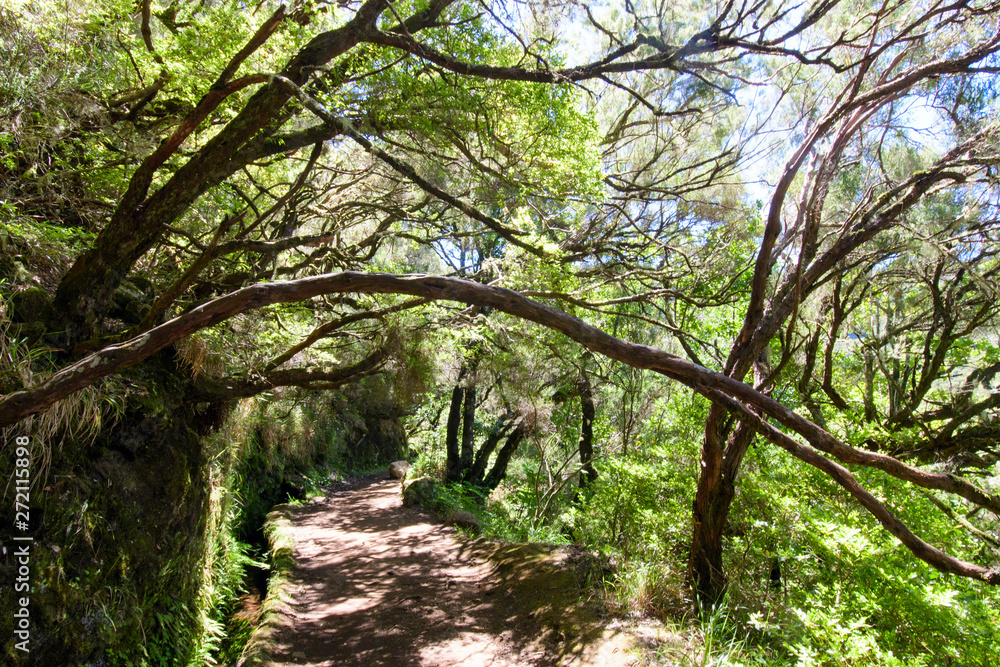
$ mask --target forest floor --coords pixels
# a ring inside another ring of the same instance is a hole
[[[280,591],[269,591],[270,617],[254,641],[260,658],[253,663],[278,667],[344,665],[503,667],[515,665],[620,666],[644,664],[641,647],[663,643],[662,630],[647,623],[608,618],[588,579],[593,563],[579,549],[541,545],[501,545],[463,537],[422,510],[401,505],[399,482],[378,477],[337,484],[326,497],[279,509],[295,560]]]

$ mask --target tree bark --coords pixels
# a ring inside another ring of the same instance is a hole
[[[502,448],[498,453],[493,467],[484,480],[484,486],[491,490],[495,489],[505,477],[509,462],[525,435],[524,431],[519,425],[507,438]]]
[[[460,456],[460,467],[459,476],[464,478],[472,468],[474,452],[474,432],[476,405],[477,392],[473,379],[465,390],[463,413],[463,425]]]
[[[578,448],[581,466],[580,487],[585,488],[594,482],[599,475],[593,465],[593,424],[596,413],[591,383],[585,369],[581,369],[579,385],[579,390],[581,401],[581,434]]]
[[[446,481],[459,481],[461,477],[461,471],[459,441],[459,431],[461,423],[463,398],[465,390],[459,384],[453,389],[446,431]],[[462,372],[458,378],[461,380]]]
[[[723,564],[722,534],[734,491],[723,484],[723,468],[725,436],[722,431],[725,413],[719,405],[713,405],[709,411],[702,449],[701,470],[693,504],[693,524],[691,550],[689,557],[689,578],[694,587],[698,603],[711,608],[722,598],[727,585]]]

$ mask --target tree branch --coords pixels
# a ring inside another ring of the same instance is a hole
[[[466,202],[435,186],[419,175],[412,166],[378,148],[358,131],[347,121],[332,115],[317,101],[288,79],[275,75],[274,80],[291,90],[304,106],[341,134],[349,137],[367,151],[381,160],[425,191],[456,208],[472,219],[480,222],[509,242],[539,257],[545,257],[544,251],[517,238],[519,233],[510,229],[494,218],[483,213]]]
[[[360,361],[347,366],[335,368],[298,368],[278,370],[270,370],[260,374],[253,374],[245,378],[213,378],[201,374],[195,382],[195,395],[199,400],[220,401],[249,397],[280,386],[295,386],[309,388],[331,389],[357,380],[377,370],[388,357],[389,345],[382,347]]]
[[[861,486],[853,475],[844,467],[824,457],[812,448],[799,443],[763,420],[746,406],[729,396],[713,390],[708,392],[709,399],[720,403],[729,411],[738,415],[742,422],[749,425],[775,444],[801,460],[823,471],[844,488],[895,537],[917,557],[940,571],[978,580],[991,585],[1000,585],[1000,569],[984,567],[952,557],[924,541],[916,535],[872,494]]]
[[[356,313],[327,322],[317,327],[299,343],[289,349],[266,364],[265,369],[269,371],[276,368],[289,360],[297,354],[329,334],[349,324],[367,319],[379,319],[389,314],[404,311],[430,302],[423,298],[410,300],[387,308],[374,311],[368,311]]]
[[[325,294],[349,292],[375,294],[404,294],[434,300],[448,300],[486,306],[558,331],[588,349],[638,369],[650,369],[679,382],[706,396],[722,393],[744,402],[802,436],[814,447],[844,462],[872,467],[923,488],[936,489],[959,495],[1000,515],[1000,495],[988,493],[956,475],[926,472],[883,454],[854,449],[784,405],[742,382],[653,347],[623,341],[573,316],[527,298],[517,292],[461,279],[436,276],[341,272],[288,281],[253,285],[222,296],[124,343],[109,346],[60,371],[38,386],[12,393],[0,400],[0,427],[10,425],[40,411],[98,379],[135,364],[183,337],[221,322],[239,313],[273,304],[302,301]]]

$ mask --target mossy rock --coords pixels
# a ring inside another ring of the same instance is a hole
[[[0,394],[7,394],[22,390],[25,387],[21,376],[15,371],[11,369],[6,369],[0,372]]]
[[[427,507],[434,499],[438,482],[432,478],[424,476],[404,483],[402,489],[403,506],[414,506]]]
[[[462,510],[457,510],[450,513],[446,519],[446,524],[459,527],[470,531],[474,534],[480,533],[482,529],[481,523],[477,517],[470,512]]]
[[[46,291],[36,286],[22,291],[16,292],[10,297],[11,311],[11,320],[16,323],[27,323],[40,322],[50,330],[54,329],[58,323],[58,316],[52,304],[52,299]]]
[[[132,281],[123,281],[114,295],[109,313],[111,317],[118,318],[129,324],[137,324],[141,323],[150,309],[153,295],[142,288],[145,283],[136,284]]]

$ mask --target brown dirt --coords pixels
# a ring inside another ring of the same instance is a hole
[[[397,481],[367,479],[332,491],[327,497],[280,510],[290,534],[294,564],[279,596],[284,601],[269,621],[263,663],[274,667],[348,665],[503,667],[515,665],[636,665],[637,659],[629,652],[636,642],[633,636],[607,629],[608,621],[600,616],[598,604],[581,597],[579,558],[569,550],[535,545],[497,547],[479,540],[466,540],[419,509],[402,507]]]
[[[260,592],[255,585],[249,585],[250,590],[240,596],[236,605],[237,611],[232,615],[233,620],[247,623],[251,626],[255,625],[259,622],[262,611],[261,605],[262,601]]]

